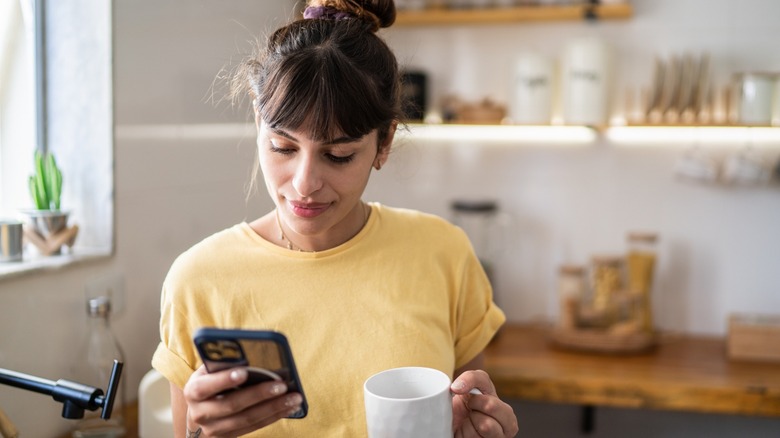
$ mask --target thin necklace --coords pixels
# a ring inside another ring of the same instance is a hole
[[[276,212],[276,216],[277,222],[280,232],[280,234],[279,239],[284,242],[285,241],[287,242],[286,246],[288,250],[293,250],[293,244],[285,234],[282,227],[279,214],[279,210],[277,207]],[[298,248],[298,251],[302,251],[302,249]]]
[[[287,249],[292,250],[296,250],[300,252],[317,252],[315,251],[306,251],[296,245],[294,245],[290,239],[286,235],[283,229],[279,214],[279,210],[278,208],[275,210],[277,223],[280,233],[279,238],[282,242],[286,242]],[[370,212],[370,208],[365,203],[361,202],[364,218],[363,223],[361,226],[361,230],[365,225],[369,217]]]

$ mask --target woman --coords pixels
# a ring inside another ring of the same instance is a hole
[[[464,233],[440,218],[418,212],[365,203],[361,199],[371,172],[385,165],[401,113],[399,69],[394,54],[376,34],[378,28],[391,26],[396,16],[392,0],[331,0],[309,5],[303,18],[277,30],[257,57],[248,59],[234,77],[234,92],[252,95],[258,134],[258,159],[267,189],[277,208],[259,219],[219,232],[194,246],[175,261],[164,283],[162,297],[161,340],[152,365],[170,380],[176,436],[329,437],[366,436],[362,384],[370,375],[385,369],[404,366],[425,366],[440,369],[456,379],[452,383],[454,436],[510,437],[517,433],[517,421],[511,407],[498,398],[488,375],[482,370],[482,351],[505,319],[492,301],[489,283]],[[201,365],[191,341],[194,330],[203,326],[276,330],[288,335],[310,408],[305,419],[286,419],[300,408],[301,394],[289,393],[283,384],[270,382],[219,395],[245,381],[247,370],[237,369],[207,374]],[[469,394],[477,387],[484,395]]]

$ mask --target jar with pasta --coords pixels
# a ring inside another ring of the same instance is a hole
[[[592,261],[592,309],[607,326],[616,320],[617,314],[616,301],[622,290],[623,284],[622,274],[623,262],[623,257],[617,256],[593,256]]]
[[[653,332],[652,306],[651,297],[657,250],[657,234],[646,232],[632,232],[627,234],[627,290],[636,297],[635,318],[639,320],[644,331]]]

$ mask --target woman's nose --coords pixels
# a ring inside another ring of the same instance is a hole
[[[321,173],[318,168],[317,164],[313,158],[307,157],[303,157],[296,166],[295,172],[292,183],[295,190],[302,197],[309,197],[322,187],[322,180]]]

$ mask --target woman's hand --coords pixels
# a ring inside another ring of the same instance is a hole
[[[245,382],[248,376],[246,368],[236,368],[208,374],[202,366],[193,373],[181,392],[183,399],[186,404],[186,437],[233,437],[245,434],[269,425],[298,411],[301,407],[302,396],[297,393],[286,394],[287,388],[283,382],[265,382],[219,395],[224,391],[235,387]]]
[[[517,419],[511,406],[499,399],[494,386],[487,373],[481,370],[470,370],[462,373],[454,381],[451,386],[451,390],[454,395],[453,400],[453,429],[455,438],[481,437],[486,438],[507,438],[514,437],[518,431]],[[471,391],[476,388],[483,394],[476,394]]]

